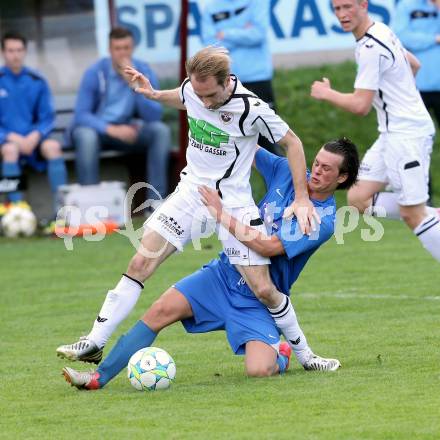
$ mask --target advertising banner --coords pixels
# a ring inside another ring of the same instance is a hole
[[[331,0],[271,0],[271,28],[269,32],[272,53],[277,54],[348,49],[354,47],[353,35],[342,32],[332,11]],[[179,56],[179,38],[180,0],[114,0],[119,24],[132,30],[136,43],[135,57],[147,60],[151,63],[161,63],[177,61]],[[189,53],[193,53],[203,46],[200,38],[201,16],[205,0],[189,1],[189,15],[188,19],[189,35]],[[107,0],[95,0],[97,38],[100,55],[107,54],[109,24],[108,4]],[[369,9],[371,16],[376,20],[389,23],[396,0],[369,0]]]

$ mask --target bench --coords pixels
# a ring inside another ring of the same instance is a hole
[[[54,98],[54,103],[56,112],[55,127],[51,136],[61,143],[63,150],[63,156],[67,162],[75,159],[74,151],[69,139],[66,136],[66,130],[70,127],[73,118],[76,95],[67,94],[65,95],[56,95]],[[172,138],[177,140],[177,120],[176,111],[165,107],[164,116],[164,122],[170,126],[172,131]],[[113,150],[102,150],[99,156],[104,159],[125,156],[124,152]],[[177,160],[178,156],[178,146],[174,145],[171,151],[171,155],[170,160]]]
[[[56,112],[55,127],[51,135],[55,139],[59,141],[63,149],[63,156],[66,162],[75,160],[75,153],[73,147],[70,143],[70,139],[67,140],[66,131],[70,126],[72,122],[74,113],[74,108],[76,99],[76,95],[67,94],[65,95],[58,95],[54,96],[54,104]],[[120,151],[110,150],[102,150],[99,156],[104,159],[109,158],[124,156],[124,153]]]
[[[127,188],[135,182],[144,181],[145,177],[145,161],[141,155],[127,155],[122,151],[104,150],[100,152],[101,164],[101,181],[123,181],[127,183]],[[67,94],[54,96],[54,103],[56,112],[55,127],[50,136],[59,141],[63,149],[63,156],[66,162],[69,184],[77,181],[74,168],[75,153],[74,149],[66,135],[66,129],[70,127],[73,118],[76,95]],[[28,176],[28,188],[26,196],[38,218],[49,218],[52,214],[52,200],[46,174],[40,174],[29,169]],[[169,188],[170,192],[175,188],[179,175],[178,148],[174,147],[170,153],[169,176]],[[164,117],[165,122],[171,126],[173,133],[173,138],[176,139],[177,127],[176,111],[166,110]],[[137,192],[134,201],[134,206],[140,206],[144,200],[141,192]]]

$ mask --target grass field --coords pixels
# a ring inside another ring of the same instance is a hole
[[[313,349],[323,355],[339,357],[344,367],[334,374],[306,373],[297,364],[285,376],[266,379],[249,379],[244,376],[242,358],[232,355],[222,332],[204,335],[186,335],[181,325],[177,324],[161,333],[155,344],[169,351],[177,363],[177,379],[171,390],[163,392],[140,393],[131,388],[123,373],[103,390],[96,392],[79,392],[66,384],[59,373],[66,363],[55,357],[56,345],[70,342],[89,329],[107,289],[114,286],[133,251],[126,239],[115,235],[97,243],[75,240],[73,252],[66,251],[61,240],[31,239],[14,242],[2,239],[1,338],[0,376],[1,388],[1,439],[28,438],[165,438],[174,439],[189,438],[212,439],[231,438],[336,439],[438,439],[440,434],[439,325],[440,299],[438,283],[438,265],[421,248],[417,240],[398,222],[384,222],[386,231],[382,241],[375,243],[361,242],[359,229],[346,236],[344,245],[329,242],[314,256],[293,291],[294,302],[302,325]],[[110,345],[132,324],[158,295],[175,281],[216,255],[218,244],[210,240],[202,251],[187,250],[167,261],[150,280],[133,314],[118,330]]]
[[[313,257],[291,292],[296,310],[311,347],[320,355],[340,358],[344,368],[332,374],[304,372],[296,363],[285,376],[263,379],[245,378],[242,358],[233,355],[222,332],[203,335],[187,335],[179,323],[160,334],[155,344],[170,352],[177,364],[176,382],[169,391],[140,394],[130,386],[124,372],[104,389],[96,392],[80,392],[67,385],[61,376],[61,369],[67,363],[54,356],[57,345],[72,342],[89,330],[107,290],[115,285],[134,251],[126,238],[115,234],[100,242],[74,241],[74,251],[66,251],[61,239],[0,240],[0,439],[226,439],[314,439],[318,440],[397,439],[440,439],[440,384],[439,325],[440,307],[439,266],[423,249],[417,239],[400,222],[384,221],[385,235],[378,243],[361,241],[361,229],[368,229],[363,223],[345,238],[345,245],[338,245],[334,238]],[[325,75],[348,87],[353,75],[352,63],[337,66],[277,73],[279,110],[303,139],[310,160],[318,146],[327,139],[348,134],[365,149],[376,135],[374,117],[359,120],[306,99],[311,79]],[[184,253],[171,257],[149,281],[134,312],[119,328],[109,343],[108,349],[116,340],[166,288],[217,255],[219,244],[213,239],[205,242],[202,252],[187,248]],[[436,191],[440,193],[440,172],[433,166]],[[261,181],[254,180],[257,195],[262,193]],[[432,161],[440,165],[438,145]]]

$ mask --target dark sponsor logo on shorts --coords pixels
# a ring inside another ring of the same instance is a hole
[[[370,165],[369,165],[365,163],[361,163],[359,169],[359,171],[364,172],[369,172],[371,169]]]
[[[165,229],[166,229],[170,232],[180,236],[183,234],[184,230],[177,222],[173,217],[170,217],[162,213],[160,213],[157,219],[161,222]]]
[[[224,249],[225,252],[228,257],[240,257],[241,253],[240,254],[240,250],[233,248],[229,247]]]

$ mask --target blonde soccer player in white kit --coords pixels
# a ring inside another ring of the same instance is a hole
[[[358,208],[362,212],[368,211],[372,214],[386,215],[391,218],[402,218],[419,239],[425,248],[436,260],[440,262],[440,223],[437,209],[426,206],[428,195],[429,167],[435,129],[429,114],[416,87],[414,77],[420,65],[414,55],[404,49],[400,42],[388,26],[382,23],[374,22],[368,14],[368,2],[364,0],[332,0],[334,11],[344,31],[353,33],[356,40],[356,61],[358,69],[353,93],[341,93],[331,88],[330,81],[325,78],[321,81],[315,81],[312,86],[311,96],[317,99],[327,101],[347,111],[360,115],[367,115],[373,105],[377,113],[379,137],[365,155],[360,166],[359,181],[348,193],[348,203]],[[393,192],[383,192],[386,187],[390,187]]]
[[[301,142],[284,121],[271,110],[267,104],[242,86],[238,78],[230,73],[230,60],[226,50],[222,48],[208,47],[200,51],[187,62],[188,77],[179,88],[172,90],[154,90],[146,77],[130,67],[125,70],[137,93],[187,112],[189,124],[189,141],[186,155],[187,165],[181,173],[181,179],[176,189],[150,217],[145,223],[145,232],[139,248],[117,286],[108,292],[107,296],[90,333],[75,343],[58,347],[57,354],[68,359],[99,363],[102,356],[102,349],[116,327],[132,310],[143,288],[143,283],[167,257],[177,250],[182,250],[190,240],[197,240],[215,230],[216,222],[204,204],[199,190],[204,187],[217,190],[222,200],[224,209],[243,223],[265,231],[258,209],[253,200],[249,181],[251,168],[260,134],[286,148],[295,188],[295,200],[285,212],[286,216],[296,215],[301,231],[308,234],[319,222],[319,217],[309,198],[307,190],[305,158]],[[243,244],[220,225],[219,236],[226,254],[258,298],[273,312],[278,313],[285,296],[277,290],[273,284],[268,271],[269,258],[260,255]],[[289,300],[276,323],[282,332],[297,324],[295,314]]]

